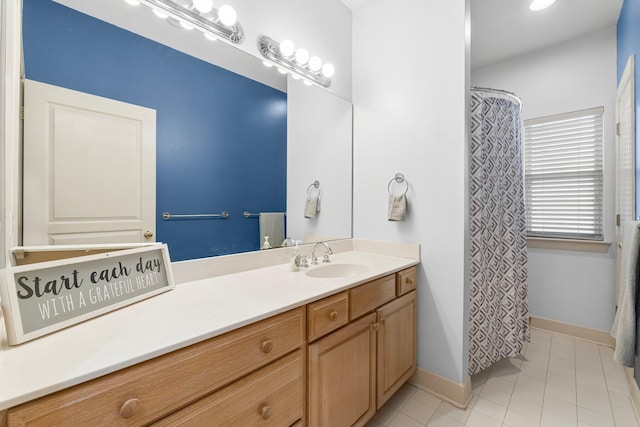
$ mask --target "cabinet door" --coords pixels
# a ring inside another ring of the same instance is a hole
[[[378,336],[377,395],[377,407],[380,408],[409,378],[416,371],[416,292],[412,291],[377,310],[379,326]]]
[[[375,403],[375,390],[376,314],[372,313],[319,340],[309,346],[308,404],[309,426],[337,427],[348,426],[362,426],[372,417],[376,410]]]

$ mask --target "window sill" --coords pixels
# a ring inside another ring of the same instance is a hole
[[[607,253],[609,249],[610,243],[602,241],[576,240],[529,237],[527,239],[527,244],[528,248],[543,249],[551,249],[575,251],[590,252]]]

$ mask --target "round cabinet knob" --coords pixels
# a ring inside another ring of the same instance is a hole
[[[405,283],[408,284],[412,284],[412,279],[409,277],[408,276],[405,280]]]
[[[268,405],[263,405],[259,412],[263,420],[268,420],[272,415],[272,408]]]
[[[145,238],[149,238],[153,237],[154,233],[152,231],[148,230],[146,231],[145,231],[143,235],[144,235]]]
[[[272,351],[273,347],[273,343],[271,340],[267,340],[262,343],[262,350],[264,353],[268,353]]]
[[[337,319],[338,315],[337,311],[334,311],[330,312],[329,316],[330,320],[335,321]]]
[[[141,405],[141,401],[137,398],[132,398],[125,401],[121,407],[120,411],[120,415],[124,418],[129,418],[135,415],[138,411]]]

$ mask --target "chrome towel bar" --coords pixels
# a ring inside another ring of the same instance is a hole
[[[245,218],[249,218],[258,217],[261,215],[258,213],[251,213],[245,210],[243,214]],[[285,215],[287,214],[285,213],[284,213]]]
[[[171,214],[165,211],[162,215],[163,220],[176,219],[190,219],[213,218],[219,218],[226,219],[230,216],[228,212],[225,211],[219,214]]]

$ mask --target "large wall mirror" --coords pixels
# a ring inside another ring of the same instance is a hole
[[[92,2],[77,0],[23,0],[23,35],[25,74],[26,79],[135,105],[155,111],[156,144],[155,189],[151,199],[155,206],[153,239],[168,243],[172,259],[176,261],[257,250],[261,247],[265,213],[283,214],[285,223],[284,237],[307,242],[351,237],[352,163],[352,108],[350,103],[318,87],[310,87],[264,67],[259,59],[221,41],[214,42],[155,18],[147,7],[130,7],[124,1]],[[46,217],[55,217],[56,210],[62,211],[60,200],[74,200],[84,174],[96,169],[84,164],[90,160],[78,153],[82,167],[65,167],[70,173],[42,173],[43,187],[56,188],[58,204],[48,203]],[[25,241],[26,244],[88,243],[86,236],[78,238],[68,232],[53,239],[44,233],[41,241]],[[105,174],[126,175],[125,164],[113,156],[111,168],[104,168]],[[307,198],[319,195],[321,208],[313,216],[304,211]],[[181,218],[177,215],[220,214],[227,211],[228,217]],[[122,242],[115,233],[112,238],[102,236],[95,242]],[[25,203],[25,210],[32,214],[38,204]],[[25,220],[24,236],[35,231]],[[24,200],[34,196],[26,185]],[[25,130],[37,124],[29,123],[25,114]],[[26,164],[25,180],[31,175]],[[170,219],[162,218],[165,212],[171,213]],[[280,239],[272,244],[279,247]]]

